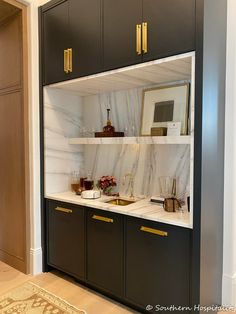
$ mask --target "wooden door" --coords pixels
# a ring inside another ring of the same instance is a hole
[[[117,296],[123,296],[123,291],[124,276],[123,267],[123,216],[112,213],[93,209],[87,211],[87,279],[89,283],[97,287]]]
[[[103,0],[103,31],[104,53],[104,70],[114,69],[142,62],[142,58],[141,54],[138,54],[136,50],[136,25],[139,24],[140,25],[142,21],[142,0],[118,0]]]
[[[69,28],[69,1],[65,1],[55,6],[50,8],[43,12],[42,18],[43,40],[42,44],[43,50],[43,60],[44,83],[45,85],[65,80],[70,78],[70,73],[66,73],[64,69],[64,50],[70,49],[70,41],[69,37],[70,33]]]
[[[143,53],[143,62],[181,53],[183,53],[195,50],[195,0],[143,0],[143,22],[147,22],[148,46],[147,53]]]
[[[85,275],[85,228],[84,211],[83,207],[77,206],[70,204],[52,201],[48,201],[47,211],[48,223],[47,227],[48,241],[47,239],[48,247],[48,264],[68,273],[77,278],[84,279]]]
[[[73,51],[73,69],[71,74],[71,78],[84,76],[96,73],[102,70],[102,55],[101,32],[101,0],[70,0],[69,5],[69,21],[70,27],[71,47]]]
[[[27,113],[27,109],[24,101],[25,97],[25,87],[23,65],[23,53],[25,49],[23,46],[23,31],[22,10],[16,10],[18,12],[3,21],[0,26],[0,122],[0,160],[1,164],[0,171],[0,259],[23,272],[27,272],[26,249],[26,208],[27,204],[26,197],[26,141],[27,131],[26,127]]]
[[[126,295],[127,299],[145,309],[147,305],[151,305],[150,313],[156,313],[158,309],[154,305],[169,306],[173,304],[177,306],[189,306],[190,302],[190,230],[184,228],[128,217],[127,216],[126,233]],[[166,236],[162,236],[159,231],[166,232]]]

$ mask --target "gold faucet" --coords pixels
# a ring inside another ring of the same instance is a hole
[[[134,198],[134,175],[133,177],[132,173],[128,173],[124,175],[123,181],[122,185],[125,185],[126,178],[129,177],[130,177],[130,198]]]

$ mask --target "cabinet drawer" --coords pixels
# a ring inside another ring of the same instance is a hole
[[[48,264],[60,269],[79,278],[84,278],[85,272],[85,245],[84,210],[82,207],[60,202],[50,201],[48,203],[48,214],[47,212],[48,220]]]
[[[103,289],[119,296],[123,295],[123,232],[124,234],[123,225],[123,218],[122,216],[104,211],[89,209],[87,213],[87,278],[89,282]]]
[[[191,231],[184,228],[127,217],[126,224],[126,236],[127,240],[126,251],[126,296],[130,301],[134,302],[144,308],[149,304],[153,306],[158,304],[164,306],[175,304],[176,305],[189,306],[190,296],[189,288],[190,286],[190,237]]]

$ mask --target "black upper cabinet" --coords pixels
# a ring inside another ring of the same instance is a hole
[[[42,12],[43,42],[44,85],[92,74],[160,58],[190,51],[195,50],[195,0],[78,0],[64,0],[66,1],[53,2],[44,6]]]
[[[195,0],[122,0],[118,1],[114,0],[103,0],[103,23],[104,67],[105,70],[116,68],[169,56],[190,51],[195,50]]]
[[[73,51],[73,64],[72,62],[73,69],[71,73],[72,78],[84,76],[91,74],[96,73],[102,70],[102,58],[101,35],[101,0],[70,0],[69,13],[70,32],[71,42],[71,47]]]
[[[91,74],[101,71],[102,67],[101,26],[101,0],[69,0],[50,7],[44,11],[42,20],[43,26],[43,43],[44,81],[45,85]]]
[[[190,51],[195,50],[195,0],[143,0],[143,22],[147,24],[147,52],[143,52],[143,60],[146,61]]]
[[[123,259],[124,261],[123,248],[124,234],[123,227],[123,216],[105,211],[89,209],[87,212],[87,279],[89,283],[95,286],[118,296],[122,296],[123,294],[124,275],[123,270]]]
[[[137,53],[136,29],[137,25],[141,25],[142,19],[142,0],[103,0],[103,34],[104,56],[104,70],[122,67],[138,63],[142,61],[141,51]],[[141,35],[141,28],[140,33]]]
[[[85,275],[85,223],[84,208],[70,204],[53,201],[48,201],[47,211],[48,249],[48,264],[68,273],[79,279],[84,279]]]
[[[156,313],[155,305],[169,306],[173,304],[176,306],[189,306],[190,302],[190,230],[184,228],[128,217],[127,216],[126,235],[126,298],[143,308],[150,304],[154,309],[149,312]]]
[[[70,43],[69,34],[70,36],[69,27],[69,2],[65,1],[51,8],[50,8],[43,12],[42,19],[42,24],[43,40],[42,44],[43,58],[43,80],[44,84],[47,84],[62,81],[67,79],[67,75],[64,70],[64,51],[69,47]]]

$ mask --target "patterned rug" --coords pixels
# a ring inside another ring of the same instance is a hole
[[[28,282],[0,297],[0,313],[3,314],[86,314],[86,312],[78,309],[58,297],[34,284],[30,282]]]

